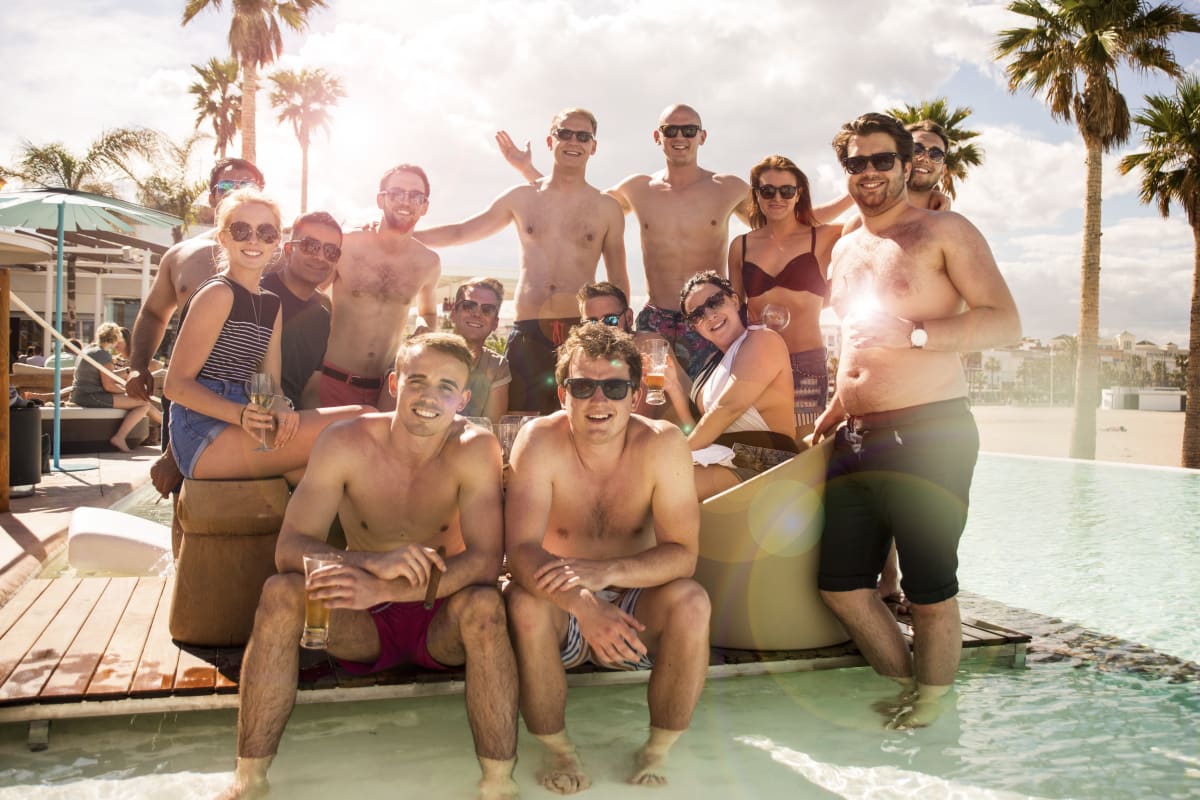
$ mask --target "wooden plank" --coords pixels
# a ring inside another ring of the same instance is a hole
[[[179,648],[171,638],[169,630],[169,615],[174,582],[172,578],[165,581],[135,674],[130,691],[132,696],[170,693],[173,687],[176,669],[180,654]]]
[[[74,641],[40,693],[41,699],[54,698],[64,699],[71,698],[82,699],[104,654],[137,584],[137,577],[120,577],[111,579]]]
[[[184,645],[180,647],[178,665],[175,673],[173,691],[177,693],[205,693],[214,691],[216,676],[216,667],[209,659],[215,659],[217,654],[216,648]]]
[[[50,584],[49,580],[31,580],[24,585],[9,601],[0,608],[0,638],[2,638],[13,625],[37,599]]]
[[[79,579],[58,579],[49,582],[46,588],[0,640],[0,684],[7,679],[71,595],[79,585]]]
[[[163,595],[166,583],[165,579],[157,577],[139,578],[114,634],[103,653],[94,675],[85,692],[86,699],[92,700],[129,694],[160,599]]]
[[[53,672],[59,665],[109,582],[109,578],[89,578],[81,581],[76,589],[45,628],[33,646],[0,687],[0,703],[15,702],[28,702],[38,697]]]

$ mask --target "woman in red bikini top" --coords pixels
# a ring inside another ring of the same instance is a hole
[[[750,324],[762,324],[764,308],[769,304],[786,309],[791,319],[779,332],[788,346],[796,389],[797,428],[808,428],[825,405],[827,387],[826,356],[819,315],[828,298],[828,270],[833,246],[840,235],[841,226],[819,225],[814,218],[808,180],[802,171],[788,157],[768,156],[752,168],[750,176],[751,231],[731,242],[728,260],[728,274],[738,295],[746,297]]]

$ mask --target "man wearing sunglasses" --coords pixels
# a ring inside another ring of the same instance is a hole
[[[577,298],[582,322],[602,324],[627,333],[632,333],[633,316],[625,292],[619,287],[607,281],[585,284],[577,294]]]
[[[597,148],[595,115],[585,109],[571,108],[559,112],[553,119],[545,142],[555,161],[550,176],[529,184],[518,185],[499,196],[486,211],[462,222],[423,230],[416,235],[423,243],[435,247],[458,245],[486,238],[513,224],[521,245],[520,269],[516,293],[516,320],[505,350],[512,374],[509,405],[513,411],[551,413],[558,407],[554,383],[555,351],[578,320],[575,294],[581,286],[594,280],[599,260],[603,257],[608,281],[628,289],[624,245],[624,217],[618,203],[586,182],[586,167]]]
[[[951,689],[961,650],[956,550],[966,519],[969,490],[978,450],[978,433],[967,402],[967,387],[958,354],[1018,341],[1021,323],[1012,296],[981,233],[960,214],[918,209],[908,203],[906,185],[912,168],[913,138],[900,122],[884,114],[867,114],[843,126],[833,143],[864,224],[835,245],[831,267],[832,304],[843,324],[836,394],[815,425],[814,441],[833,432],[835,444],[827,472],[824,527],[818,582],[824,601],[839,618],[877,672],[900,683],[904,690],[889,707],[889,726],[912,727],[929,724],[940,712],[939,699]],[[903,569],[902,587],[910,603],[914,636],[913,657],[875,586],[893,540]]]
[[[507,358],[486,347],[486,341],[497,328],[504,289],[502,283],[494,278],[475,278],[458,287],[450,317],[454,332],[463,337],[475,360],[467,383],[471,393],[470,400],[462,412],[463,416],[486,417],[496,424],[507,411],[509,388],[512,378]]]
[[[308,212],[295,220],[289,237],[284,241],[282,263],[277,269],[263,276],[259,285],[280,297],[282,317],[281,354],[282,358],[280,382],[283,392],[297,408],[317,408],[316,386],[330,331],[329,300],[318,290],[328,283],[341,256],[342,231],[338,222],[327,212]]]
[[[385,379],[403,339],[412,304],[416,301],[420,322],[415,333],[438,329],[435,289],[441,270],[439,256],[412,237],[414,228],[427,211],[431,185],[422,167],[403,163],[386,171],[380,181],[376,202],[383,215],[377,230],[347,231],[332,285],[332,316],[331,331],[319,385],[320,406],[367,404],[388,411],[392,399],[386,390]]]
[[[576,327],[560,351],[556,374],[563,411],[524,425],[514,444],[506,505],[506,549],[513,578],[505,592],[518,665],[521,711],[528,730],[546,746],[546,765],[539,773],[543,786],[562,795],[579,791],[590,784],[565,729],[566,669],[589,661],[609,669],[653,669],[649,689],[650,737],[635,756],[629,783],[649,785],[664,784],[668,750],[687,728],[707,671],[710,605],[704,589],[692,579],[698,555],[699,514],[690,456],[683,434],[672,425],[633,414],[643,363],[632,337],[602,323]]]
[[[945,160],[949,145],[943,128],[934,120],[927,119],[905,126],[913,138],[912,169],[907,184],[907,195],[909,204],[921,209],[936,211],[951,211],[952,200],[948,195],[938,189],[945,167]],[[844,224],[842,230],[843,235],[850,233],[862,224],[862,218],[856,214]]]

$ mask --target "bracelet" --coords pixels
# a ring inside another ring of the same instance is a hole
[[[244,427],[244,416],[250,405],[246,404],[242,408],[239,415],[239,427]]]

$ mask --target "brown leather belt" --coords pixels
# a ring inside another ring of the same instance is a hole
[[[323,364],[320,369],[323,374],[341,382],[357,387],[367,389],[378,389],[382,387],[382,378],[376,377],[368,377],[349,374]]]

